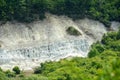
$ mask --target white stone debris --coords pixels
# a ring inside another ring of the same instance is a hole
[[[26,70],[31,69],[35,67],[40,65],[40,63],[47,61],[57,61],[64,58],[69,57],[79,56],[80,57],[87,57],[87,55],[90,49],[90,45],[98,40],[101,40],[103,34],[107,32],[107,30],[102,23],[92,20],[85,18],[85,19],[73,21],[72,19],[64,16],[57,16],[49,14],[46,14],[47,18],[42,21],[36,21],[32,23],[28,24],[15,22],[7,22],[7,23],[0,26],[0,67],[3,69],[11,69],[15,66],[19,66],[22,70]],[[67,33],[66,30],[71,26],[76,29],[82,34],[78,36],[74,36]]]

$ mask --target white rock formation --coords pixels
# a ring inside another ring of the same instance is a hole
[[[120,23],[118,22],[113,21],[111,27],[113,30],[118,31],[120,28]]]
[[[47,18],[42,21],[37,21],[29,24],[14,22],[16,23],[11,22],[7,22],[7,23],[0,26],[0,47],[1,45],[0,54],[0,67],[4,69],[11,69],[15,66],[20,66],[21,69],[26,70],[31,68],[31,69],[36,66],[39,66],[41,62],[50,61],[57,61],[63,58],[69,57],[70,56],[74,56],[87,57],[88,51],[89,53],[90,46],[92,43],[98,40],[100,40],[104,33],[108,32],[107,31],[103,24],[97,21],[92,20],[85,18],[85,19],[73,21],[72,19],[64,16],[57,16],[49,14],[46,14]],[[69,35],[66,31],[68,27],[69,27],[72,26],[79,31],[82,35],[77,36]]]

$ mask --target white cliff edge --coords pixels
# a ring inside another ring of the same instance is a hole
[[[57,16],[49,14],[46,14],[47,18],[42,21],[37,21],[29,24],[21,23],[17,23],[7,22],[7,23],[0,26],[0,44],[1,48],[0,49],[0,67],[3,69],[11,69],[15,66],[19,66],[22,70],[32,69],[32,68],[40,65],[40,63],[47,61],[57,61],[64,58],[72,56],[87,57],[87,55],[90,49],[90,45],[98,40],[101,40],[103,34],[107,32],[107,30],[103,24],[97,21],[91,20],[86,18],[84,19],[74,21],[70,18],[63,16]],[[82,34],[77,36],[76,36],[68,34],[66,30],[70,27],[71,26],[77,30]],[[115,25],[115,22],[113,22],[112,26],[116,26],[115,31],[116,30],[119,24]]]

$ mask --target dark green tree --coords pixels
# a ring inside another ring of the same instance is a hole
[[[18,66],[15,66],[13,69],[13,70],[16,74],[20,74],[20,70]]]

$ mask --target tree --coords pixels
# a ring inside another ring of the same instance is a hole
[[[13,70],[16,74],[20,74],[20,70],[18,66],[15,66],[13,69]]]
[[[120,28],[117,34],[117,38],[119,41],[120,38]]]

